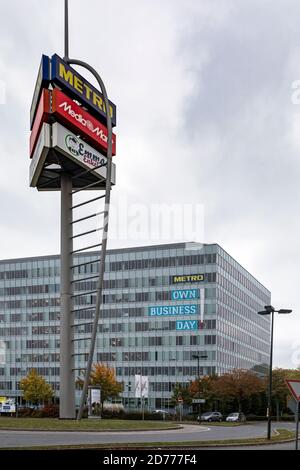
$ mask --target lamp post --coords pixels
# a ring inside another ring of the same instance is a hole
[[[200,359],[207,359],[208,357],[208,355],[206,354],[199,354],[201,353],[192,355],[193,360],[194,359],[197,359],[197,367],[198,385],[198,390],[199,400],[200,398]],[[198,410],[200,416],[201,413],[201,404],[199,402]]]
[[[271,440],[271,433],[272,413],[271,409],[272,401],[272,378],[273,356],[273,342],[274,320],[274,313],[283,314],[289,314],[293,311],[290,309],[282,309],[276,310],[273,306],[269,305],[264,307],[266,309],[257,313],[260,315],[271,315],[271,335],[270,354],[269,373],[268,396],[267,419],[268,419],[267,426],[267,439]]]
[[[207,359],[208,357],[208,355],[206,354],[196,354],[192,355],[193,360],[194,359],[197,359],[197,374],[199,381],[200,379],[200,359]]]

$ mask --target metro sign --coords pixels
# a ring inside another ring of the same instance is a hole
[[[43,88],[49,85],[49,83],[56,83],[60,88],[64,90],[72,97],[85,104],[92,114],[105,123],[107,118],[103,94],[74,69],[56,54],[50,57],[43,55],[39,69],[31,105],[30,112],[30,129],[32,129],[37,109],[39,99]],[[109,101],[110,114],[112,122],[112,127],[116,126],[116,108],[115,104]]]
[[[51,57],[51,81],[57,84],[60,88],[64,89],[67,93],[75,99],[77,99],[84,103],[90,110],[94,114],[106,122],[107,117],[103,95],[90,83],[74,69],[56,54]],[[116,106],[109,100],[110,114],[113,128],[116,125]]]
[[[44,89],[41,96],[31,134],[30,139],[30,147],[29,149],[30,157],[32,157],[41,127],[44,122],[50,122],[54,120],[54,117],[65,125],[71,130],[81,135],[87,141],[97,149],[106,153],[108,148],[108,131],[106,127],[92,116],[80,106],[58,89],[50,90]],[[116,135],[112,134],[112,155],[116,155]]]
[[[291,393],[295,399],[295,400],[299,402],[300,400],[300,380],[292,379],[286,379],[286,383]]]

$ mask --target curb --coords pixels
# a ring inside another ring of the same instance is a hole
[[[139,432],[153,432],[162,431],[179,430],[184,428],[180,425],[176,427],[169,427],[150,429],[140,428],[125,430],[127,429],[90,429],[92,430],[85,429],[81,430],[73,429],[50,429],[28,428],[0,428],[0,433],[1,431],[26,432],[56,432],[60,433],[61,432],[70,433],[74,432],[81,433],[117,433],[124,432],[128,433]]]

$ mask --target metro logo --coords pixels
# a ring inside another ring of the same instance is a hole
[[[94,114],[97,118],[106,123],[106,109],[103,95],[90,83],[74,69],[57,55],[56,54],[51,57],[51,81],[55,82],[58,86],[68,93],[72,98],[77,99],[89,108],[90,112]],[[112,122],[112,126],[116,126],[116,106],[109,100],[109,109]]]
[[[204,281],[204,274],[193,274],[189,275],[176,275],[172,277],[172,282],[175,283],[185,283],[196,282],[200,282]]]
[[[108,132],[106,127],[92,116],[80,106],[76,104],[73,100],[67,97],[64,93],[57,89],[52,91],[52,113],[62,120],[64,124],[71,128],[75,132],[79,132],[89,142],[100,150],[106,152],[108,148]],[[116,137],[113,133],[112,140],[112,155],[116,155]]]

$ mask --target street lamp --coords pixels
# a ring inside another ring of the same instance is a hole
[[[197,359],[197,372],[198,378],[200,381],[200,359],[207,359],[208,357],[208,355],[206,354],[193,354],[192,357],[193,359]]]
[[[275,310],[274,306],[269,305],[264,307],[266,309],[263,311],[259,311],[258,314],[261,315],[271,315],[271,339],[270,352],[269,375],[268,398],[267,419],[268,417],[267,434],[267,439],[271,440],[271,424],[272,418],[271,414],[272,392],[272,377],[273,355],[273,337],[274,313],[283,314],[289,314],[293,311],[290,309],[283,309]]]
[[[199,400],[200,398],[200,359],[207,359],[208,357],[208,355],[206,354],[199,354],[201,353],[192,355],[193,360],[194,359],[197,359],[197,366],[198,384],[198,388]],[[199,416],[201,413],[201,406],[199,402],[199,410],[198,408]]]

